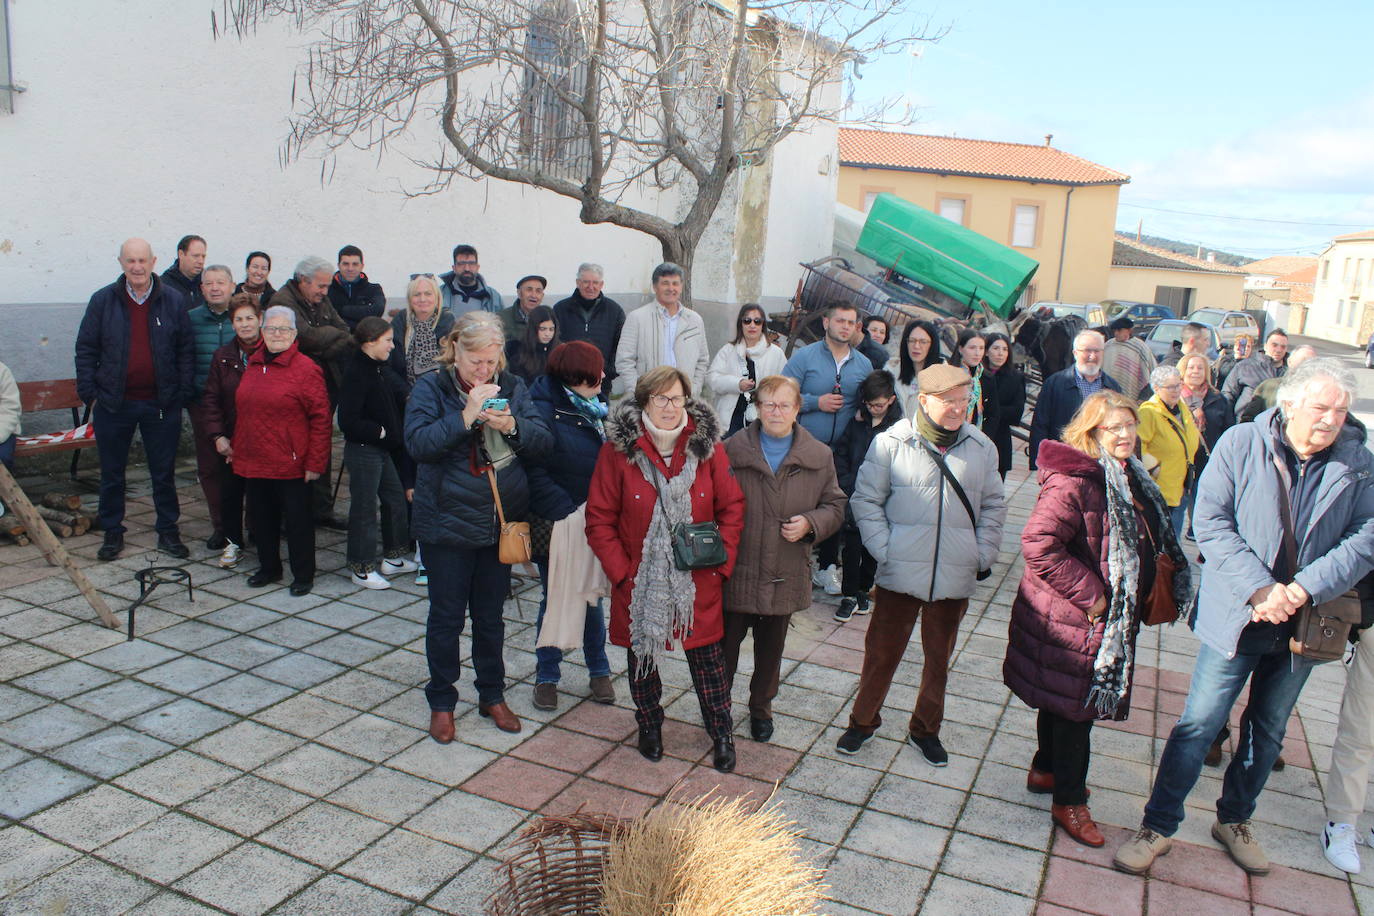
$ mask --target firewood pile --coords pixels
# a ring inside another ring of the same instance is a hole
[[[80,495],[54,493],[45,494],[35,507],[37,511],[53,534],[60,538],[70,538],[86,534],[92,529],[95,519],[83,512]],[[25,546],[30,543],[30,535],[16,514],[10,513],[0,516],[0,545],[11,544]]]

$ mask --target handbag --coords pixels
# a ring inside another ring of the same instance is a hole
[[[716,521],[689,523],[678,522],[669,528],[675,568],[685,571],[710,568],[724,564],[728,559],[722,535]],[[652,482],[657,492],[660,506],[664,505],[663,493],[658,481],[659,473],[655,468]],[[666,507],[660,516],[666,521]]]
[[[1167,552],[1159,550],[1147,520],[1142,520],[1147,537],[1155,554],[1155,575],[1150,592],[1140,610],[1140,619],[1144,625],[1155,626],[1172,623],[1178,619],[1180,613],[1179,608],[1174,599],[1173,584],[1177,568],[1175,561]],[[1144,514],[1144,508],[1136,503],[1137,508]],[[1167,519],[1161,519],[1159,524],[1167,524]]]
[[[1353,589],[1318,606],[1309,600],[1294,615],[1295,628],[1288,645],[1293,654],[1315,662],[1335,661],[1342,658],[1353,626],[1360,625],[1362,618],[1362,605],[1357,591]],[[1276,455],[1273,460],[1278,474],[1280,498],[1280,519],[1282,527],[1282,549],[1289,559],[1289,565],[1295,572],[1297,567],[1297,551],[1289,501],[1288,473]]]
[[[498,541],[498,557],[500,564],[511,565],[530,562],[532,558],[532,543],[529,523],[523,521],[507,522],[504,515],[503,507],[496,480],[494,469],[489,466],[487,472],[500,525]]]

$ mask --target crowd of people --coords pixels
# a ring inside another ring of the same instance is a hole
[[[523,276],[511,306],[483,280],[473,246],[455,246],[451,272],[413,274],[394,316],[356,246],[342,247],[335,263],[307,256],[279,289],[271,287],[269,255],[250,253],[243,282],[207,258],[204,238],[187,236],[163,275],[147,242],[132,238],[120,248],[121,276],[92,296],[76,344],[78,392],[92,404],[101,465],[99,559],[114,560],[124,548],[124,472],[134,431],[145,441],[161,552],[187,558],[172,471],[185,408],[214,529],[206,545],[226,569],[257,553],[252,588],[283,580],[279,535],[285,529],[292,595],[314,588],[316,527],[347,530],[347,576],[369,590],[411,573],[428,586],[426,695],[434,741],[453,742],[461,676],[460,637],[469,621],[477,711],[505,732],[524,727],[506,699],[504,614],[515,550],[533,561],[542,585],[533,705],[558,708],[564,653],[581,649],[593,701],[615,702],[607,642],[625,649],[640,754],[649,762],[664,756],[661,666],[669,650],[683,650],[718,771],[736,766],[731,690],[746,635],[754,639],[748,705],[750,738],[771,741],[790,616],[813,605],[813,586],[839,598],[835,620],[869,614],[859,685],[837,751],[857,756],[882,725],[880,711],[918,621],[924,668],[904,737],[932,767],[949,763],[941,734],[950,661],[969,601],[1002,553],[1006,480],[1028,395],[1007,335],[964,329],[953,340],[925,320],[895,328],[840,301],[825,310],[820,339],[787,355],[767,335],[765,311],[755,303],[738,310],[731,340],[711,353],[702,316],[683,302],[684,271],[670,262],[653,269],[652,300],[628,313],[603,293],[603,269],[581,264],[572,296],[545,307],[545,277]],[[1355,381],[1337,362],[1287,354],[1286,334],[1272,330],[1260,351],[1228,366],[1215,365],[1190,327],[1177,362],[1159,365],[1120,324],[1073,339],[1073,365],[1045,379],[1030,422],[1030,467],[1039,471],[1040,495],[1019,542],[1025,566],[1010,619],[1005,684],[1038,714],[1038,750],[1027,765],[1027,791],[1052,795],[1051,819],[1079,843],[1105,843],[1087,805],[1092,723],[1130,715],[1137,633],[1149,617],[1186,618],[1202,642],[1186,708],[1168,740],[1141,827],[1115,854],[1117,868],[1141,874],[1168,849],[1187,795],[1217,745],[1242,686],[1252,683],[1212,833],[1249,873],[1269,868],[1249,820],[1311,665],[1288,648],[1300,608],[1344,594],[1374,566],[1374,465],[1361,424],[1347,418]],[[1347,691],[1337,758],[1346,792],[1333,798],[1324,843],[1333,862],[1358,871],[1355,826],[1374,749],[1370,702]],[[330,460],[336,415],[349,479],[349,518],[333,517]],[[1359,649],[1350,688],[1374,678],[1374,650]],[[1190,566],[1181,544],[1195,539],[1200,567]],[[1248,423],[1235,420],[1254,401],[1267,406]],[[1289,533],[1273,522],[1291,501]]]

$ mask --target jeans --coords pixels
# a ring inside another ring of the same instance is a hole
[[[1168,509],[1170,521],[1177,539],[1182,540],[1186,516],[1189,504],[1188,500],[1185,498],[1179,505]]]
[[[14,461],[17,439],[17,435],[13,434],[6,439],[0,442],[0,463],[2,463],[13,472],[14,466]]]
[[[178,536],[179,505],[174,477],[176,453],[180,437],[182,411],[178,408],[163,410],[153,401],[125,401],[118,411],[112,411],[97,403],[93,412],[93,424],[101,470],[98,516],[101,529],[108,534],[124,534],[126,467],[135,430],[141,435],[147,459],[156,513],[155,529],[161,538]]]
[[[1220,823],[1237,823],[1249,819],[1281,748],[1287,721],[1313,666],[1284,650],[1261,655],[1237,655],[1229,659],[1203,643],[1198,654],[1183,715],[1172,730],[1160,760],[1157,777],[1144,813],[1143,824],[1160,835],[1173,836],[1183,819],[1185,800],[1199,777],[1206,752],[1228,716],[1247,679],[1251,680],[1250,696],[1242,716],[1236,752],[1224,775],[1222,794],[1216,805]]]
[[[390,452],[375,445],[345,441],[343,459],[349,475],[351,504],[348,519],[346,561],[350,567],[365,574],[375,568],[378,532],[378,496],[381,504],[381,534],[385,556],[397,556],[408,544],[408,508],[394,460]]]
[[[583,653],[590,677],[610,676],[610,668],[606,650],[606,629],[602,602],[586,605],[583,642]],[[560,680],[560,665],[565,653],[555,647],[536,647],[536,684],[547,683],[557,684]],[[549,564],[548,557],[536,560],[543,590],[539,606],[536,633],[542,628],[546,609]]]
[[[510,566],[499,562],[497,545],[475,548],[462,548],[422,541],[421,547],[429,577],[428,592],[430,603],[426,634],[426,652],[430,675],[425,691],[430,708],[436,711],[453,711],[458,699],[457,683],[461,675],[459,644],[466,616],[472,619],[472,660],[479,703],[488,706],[502,702],[504,694],[504,662],[502,654],[504,638],[503,605],[510,587]]]
[[[279,576],[282,571],[280,555],[280,533],[284,515],[289,559],[294,582],[311,583],[316,573],[315,552],[315,529],[310,514],[310,485],[303,478],[275,479],[249,478],[245,481],[249,518],[259,559],[260,571],[270,576]]]

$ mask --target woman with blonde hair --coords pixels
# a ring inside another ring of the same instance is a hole
[[[394,348],[390,357],[391,368],[412,387],[418,377],[438,366],[439,344],[452,330],[455,319],[453,312],[440,308],[440,288],[433,274],[416,274],[410,280],[406,290],[407,307],[392,318]]]
[[[1197,477],[1194,462],[1201,439],[1191,411],[1182,402],[1183,380],[1176,365],[1163,365],[1151,372],[1150,383],[1154,394],[1140,405],[1139,438],[1141,450],[1159,462],[1156,480],[1168,506],[1175,534],[1181,536],[1190,491],[1194,488]]]
[[[529,487],[522,461],[548,450],[552,436],[531,403],[523,381],[505,370],[503,330],[496,315],[476,311],[463,314],[440,343],[439,370],[419,376],[407,406],[404,425],[406,448],[418,464],[412,525],[430,573],[426,652],[431,677],[425,691],[431,710],[430,734],[438,743],[450,743],[455,735],[454,717],[460,673],[459,640],[467,616],[473,621],[472,656],[480,715],[491,718],[502,731],[519,732],[521,723],[504,701],[503,606],[510,584],[510,567],[498,558],[499,529],[494,490],[499,492],[505,519],[515,522],[527,518]]]
[[[1181,397],[1201,435],[1200,447],[1194,461],[1195,479],[1199,479],[1212,450],[1223,433],[1235,423],[1235,416],[1229,400],[1212,384],[1211,369],[1205,357],[1199,354],[1192,354],[1179,360],[1177,367],[1183,382]],[[1197,490],[1195,485],[1187,495],[1186,502],[1191,513]],[[1187,536],[1191,538],[1191,516]]]
[[[1168,509],[1159,489],[1134,453],[1140,417],[1132,400],[1118,392],[1102,391],[1086,398],[1063,432],[1062,441],[1044,440],[1038,458],[1040,493],[1021,538],[1025,568],[1012,609],[1003,681],[1027,705],[1038,710],[1038,747],[1027,777],[1028,792],[1053,795],[1052,819],[1076,841],[1099,848],[1105,841],[1087,806],[1091,726],[1096,719],[1123,721],[1129,713],[1135,645],[1144,603],[1154,584],[1157,552],[1166,552],[1177,567],[1173,584],[1174,603],[1181,609],[1190,593],[1188,566],[1168,521]]]

